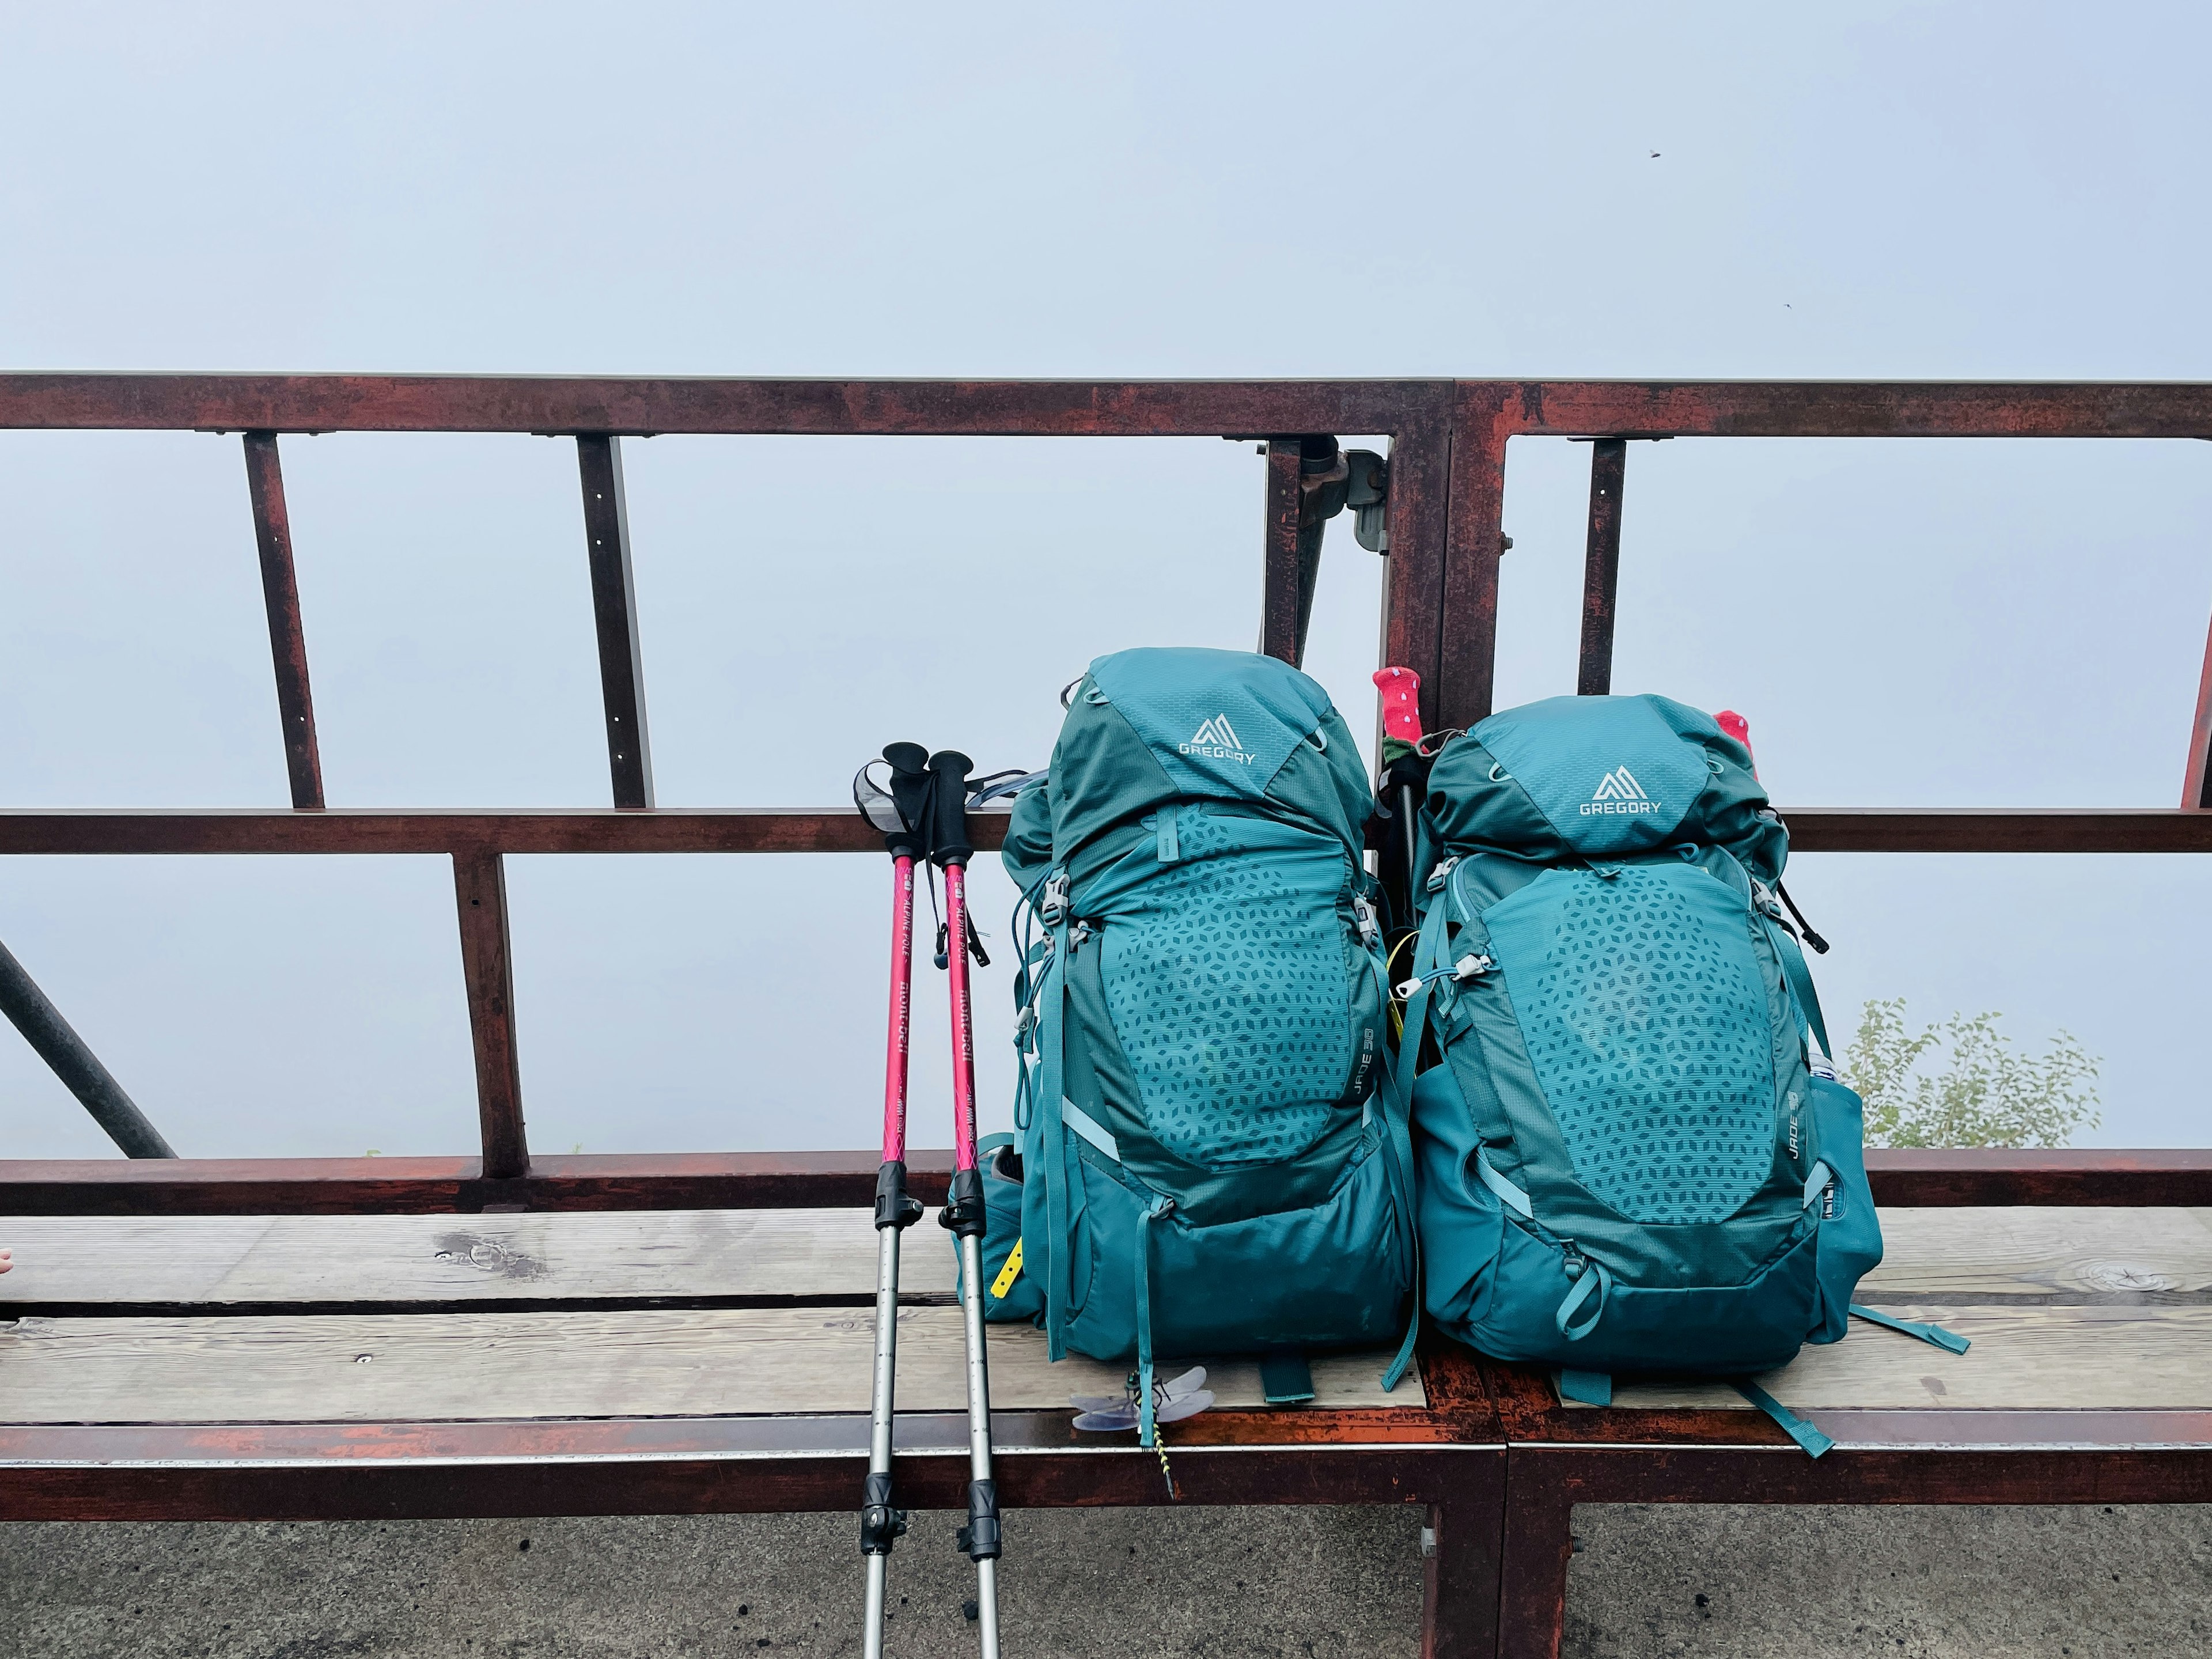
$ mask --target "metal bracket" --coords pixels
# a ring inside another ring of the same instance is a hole
[[[1355,511],[1354,534],[1360,546],[1385,556],[1390,549],[1386,520],[1389,465],[1383,457],[1367,451],[1353,450],[1344,453],[1348,475],[1344,504]]]

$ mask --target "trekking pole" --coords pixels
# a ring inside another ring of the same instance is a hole
[[[891,1469],[898,1279],[901,1232],[921,1217],[923,1206],[908,1194],[903,1159],[909,1053],[915,867],[927,849],[928,753],[917,744],[891,744],[882,753],[891,771],[889,791],[877,785],[865,766],[854,780],[854,799],[862,816],[883,833],[894,867],[891,965],[882,1154],[875,1194],[874,1221],[879,1241],[869,1460],[860,1515],[861,1548],[867,1565],[864,1643],[866,1659],[882,1659],[889,1556],[895,1540],[907,1530],[907,1516],[894,1504]]]
[[[982,1303],[981,1240],[987,1220],[982,1182],[977,1162],[974,1091],[973,1027],[967,959],[974,939],[966,908],[965,867],[972,853],[966,826],[966,787],[971,761],[956,751],[941,751],[929,759],[933,786],[930,858],[944,871],[945,888],[945,944],[939,960],[949,969],[952,1040],[955,1164],[947,1205],[939,1219],[958,1239],[964,1331],[971,1474],[968,1497],[968,1522],[958,1533],[958,1546],[975,1564],[978,1577],[977,1605],[982,1659],[999,1659],[999,1638],[995,1570],[1000,1553],[1000,1529],[992,1468],[988,1367]]]

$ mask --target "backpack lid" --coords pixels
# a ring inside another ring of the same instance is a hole
[[[1762,879],[1775,879],[1786,856],[1786,834],[1771,817],[1761,817],[1767,798],[1752,772],[1750,752],[1703,712],[1664,696],[1558,696],[1498,713],[1445,747],[1431,775],[1429,811],[1447,845],[1501,850],[1532,857],[1617,858],[1686,842],[1725,847]]]
[[[1373,799],[1358,747],[1322,686],[1287,664],[1260,653],[1200,647],[1142,647],[1095,659],[1071,698],[1044,791],[1026,791],[1018,804],[1005,858],[1010,874],[1024,886],[1053,860],[1066,864],[1079,885],[1094,859],[1109,855],[1109,835],[1172,803],[1199,799],[1232,803],[1334,834],[1355,859]]]
[[[1311,736],[1332,708],[1328,694],[1312,678],[1276,659],[1255,653],[1193,647],[1134,648],[1100,658],[1090,665],[1090,684],[1119,712],[1153,754],[1180,794],[1188,797],[1259,800],[1298,744]]]

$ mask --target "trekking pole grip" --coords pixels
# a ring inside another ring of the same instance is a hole
[[[974,763],[959,751],[942,750],[929,757],[928,768],[933,778],[930,858],[941,867],[966,864],[973,854],[966,822],[967,781]]]
[[[925,854],[930,827],[927,821],[929,777],[927,750],[921,744],[901,742],[886,744],[881,753],[891,769],[891,793],[904,829],[890,848],[894,854],[918,857]]]

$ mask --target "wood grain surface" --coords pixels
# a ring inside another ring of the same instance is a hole
[[[0,1420],[9,1423],[380,1421],[866,1412],[871,1380],[873,1310],[835,1308],[199,1317],[24,1318],[0,1327]],[[990,1331],[992,1400],[998,1409],[1064,1409],[1072,1393],[1120,1394],[1127,1369],[1076,1358],[1050,1364],[1042,1332],[1004,1326]],[[905,1309],[899,1317],[898,1407],[903,1411],[961,1410],[965,1403],[963,1337],[957,1308]],[[1424,1405],[1417,1376],[1386,1396],[1376,1385],[1386,1354],[1316,1357],[1316,1407]],[[1263,1405],[1256,1364],[1240,1360],[1208,1366],[1220,1405]]]
[[[0,1219],[0,1237],[15,1248],[17,1268],[0,1279],[0,1309],[10,1303],[172,1304],[177,1306],[285,1303],[447,1304],[466,1301],[873,1295],[878,1243],[868,1212],[858,1210],[701,1210],[465,1215],[34,1217]],[[933,1212],[906,1235],[900,1270],[902,1291],[949,1293],[954,1287],[952,1251]]]

